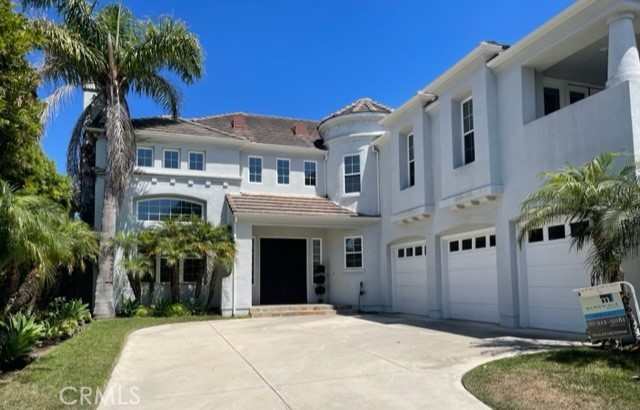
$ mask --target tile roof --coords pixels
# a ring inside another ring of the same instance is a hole
[[[197,124],[206,126],[211,128],[228,132],[238,137],[245,138],[253,142],[259,143],[312,148],[324,149],[322,140],[317,130],[318,122],[314,121],[289,118],[241,113],[229,113],[225,114],[192,119],[192,121]],[[239,115],[244,116],[245,124],[241,129],[233,127],[233,119]],[[297,123],[306,131],[301,135],[295,135],[294,128]]]
[[[131,120],[135,130],[141,131],[162,132],[162,133],[187,135],[208,136],[235,138],[233,134],[227,133],[204,126],[185,119],[175,119],[168,117],[148,117],[146,118],[139,118]]]
[[[282,215],[315,216],[357,216],[356,212],[342,207],[323,197],[313,196],[293,196],[239,193],[227,193],[226,198],[231,210],[234,214],[251,213]]]
[[[385,105],[373,100],[369,98],[362,98],[346,106],[324,118],[319,122],[322,123],[328,120],[339,116],[344,115],[355,113],[391,113],[393,109]]]

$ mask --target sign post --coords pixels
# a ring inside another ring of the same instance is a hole
[[[592,341],[619,338],[632,336],[631,326],[626,311],[622,296],[623,293],[622,282],[613,283],[578,289],[578,293],[583,313],[585,317],[589,334]]]

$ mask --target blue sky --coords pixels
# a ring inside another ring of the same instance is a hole
[[[193,32],[198,35],[206,54],[205,77],[191,87],[180,85],[184,99],[181,116],[192,117],[238,111],[317,120],[361,97],[369,97],[392,107],[397,107],[459,60],[484,39],[512,44],[570,5],[573,0],[316,0],[180,0],[121,0],[141,18],[168,14],[185,21]],[[82,99],[79,93],[47,127],[43,143],[44,151],[56,161],[59,171],[64,172],[66,148],[73,124],[81,110]],[[133,117],[163,115],[162,110],[147,100],[133,97],[129,100]]]

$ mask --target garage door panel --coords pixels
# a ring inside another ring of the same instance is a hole
[[[497,322],[500,319],[496,312],[495,305],[491,304],[457,303],[450,303],[450,316],[455,319],[460,319],[486,322],[487,321]]]
[[[428,313],[427,308],[427,288],[426,255],[412,256],[407,256],[406,248],[424,247],[424,243],[420,244],[409,244],[400,246],[400,248],[405,248],[404,257],[398,257],[398,248],[392,249],[394,260],[395,279],[396,293],[396,308],[399,312],[426,315]]]
[[[556,287],[529,287],[529,305],[534,308],[543,307],[549,308],[570,309],[581,310],[577,295],[568,288]]]
[[[528,280],[530,286],[561,286],[565,287],[578,286],[588,286],[590,274],[580,265],[579,266],[564,265],[566,266],[548,266],[544,267],[538,266],[528,267],[527,270]]]
[[[530,327],[537,328],[542,328],[554,330],[580,333],[584,333],[586,329],[586,323],[583,315],[580,309],[576,310],[570,309],[555,309],[540,307],[538,308],[532,308],[529,313],[530,317]]]
[[[413,300],[426,300],[427,295],[426,294],[426,287],[412,286],[398,286],[398,291],[401,296],[402,294],[402,299]]]
[[[451,288],[470,286],[491,286],[495,288],[497,284],[496,272],[495,269],[484,269],[462,270],[450,271],[449,280],[449,284]]]
[[[457,287],[450,292],[449,301],[455,303],[463,303],[467,302],[470,304],[478,303],[485,304],[490,304],[497,305],[497,291],[495,286],[463,286]]]
[[[427,287],[427,281],[426,272],[417,273],[407,274],[398,274],[397,279],[397,284],[400,288],[400,286],[410,286]]]
[[[398,305],[398,309],[400,312],[407,313],[423,315],[428,315],[428,308],[426,299],[424,300],[412,300],[402,299],[404,300],[399,300]]]

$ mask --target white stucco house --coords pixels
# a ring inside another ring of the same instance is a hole
[[[623,150],[640,154],[640,61],[636,44],[640,27],[640,1],[580,0],[511,47],[491,41],[484,42],[395,110],[369,99],[361,99],[318,121],[236,113],[191,119],[148,118],[136,120],[138,155],[135,177],[118,218],[118,230],[145,227],[169,213],[194,213],[213,222],[232,226],[238,250],[233,270],[219,281],[216,303],[225,315],[244,314],[254,305],[315,303],[313,266],[325,264],[327,280],[325,302],[357,305],[361,282],[365,290],[363,309],[490,322],[509,327],[527,327],[583,332],[585,325],[574,288],[590,285],[584,254],[568,249],[573,226],[553,225],[533,233],[522,247],[516,246],[517,227],[513,222],[525,197],[540,187],[538,172],[560,168],[567,161],[580,165],[602,152]],[[628,280],[640,287],[640,265],[632,260],[626,268]],[[190,288],[189,262],[182,264],[185,291]],[[100,179],[98,175],[96,209],[100,211]],[[157,268],[157,282],[164,281],[161,262]]]

